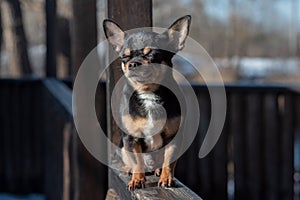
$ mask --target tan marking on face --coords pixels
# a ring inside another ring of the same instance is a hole
[[[126,48],[124,51],[124,55],[126,56],[130,56],[131,52],[129,48]]]
[[[149,53],[150,53],[151,49],[150,47],[145,47],[143,50],[143,54],[146,55]]]

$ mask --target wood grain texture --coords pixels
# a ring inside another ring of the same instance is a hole
[[[127,191],[127,182],[131,179],[127,174],[121,173],[115,170],[109,170],[109,175],[111,179],[111,183],[114,187],[113,188],[117,193],[121,199],[135,199],[142,200],[151,199],[155,200],[166,199],[181,199],[192,200],[192,199],[196,200],[201,198],[188,188],[176,179],[176,186],[171,188],[165,188],[157,187],[157,183],[160,178],[153,175],[149,176],[146,176],[147,181],[144,189],[137,189],[133,192]]]
[[[48,133],[47,140],[49,140],[47,150],[47,157],[49,160],[46,165],[48,173],[46,176],[47,189],[51,189],[51,183],[53,191],[55,189],[56,192],[52,194],[50,190],[47,193],[47,198],[52,199],[59,199],[59,196],[67,196],[71,199],[104,199],[107,189],[107,167],[103,165],[98,161],[88,152],[78,136],[75,128],[66,129],[69,123],[73,124],[72,107],[72,97],[71,90],[66,85],[55,79],[48,79],[42,82],[46,89],[46,99],[48,103],[46,106],[47,110],[47,117],[48,125],[46,129]],[[69,131],[64,134],[69,134],[69,142],[62,143],[64,140],[63,135],[65,129]],[[63,156],[67,156],[69,162],[67,166],[63,162],[66,158],[64,160]],[[65,185],[66,178],[71,181],[70,185]],[[63,149],[69,149],[69,152],[63,152]],[[65,187],[70,193],[66,195]],[[71,172],[68,175],[63,173],[67,171]],[[60,176],[54,176],[54,172],[58,174]],[[65,168],[69,166],[69,170]],[[53,168],[53,163],[55,164]]]
[[[122,28],[125,30],[142,27],[151,27],[152,25],[152,1],[150,0],[134,0],[136,1],[128,0],[108,0],[108,17],[112,19],[117,22],[120,26]]]
[[[280,152],[281,161],[280,182],[280,199],[284,200],[293,199],[293,186],[294,182],[293,178],[294,170],[294,136],[295,132],[294,132],[296,123],[299,126],[300,115],[299,96],[292,93],[285,94],[284,109],[281,119],[283,123],[281,128],[282,128],[280,136],[280,141],[281,145]]]
[[[264,155],[264,179],[266,187],[264,193],[264,199],[281,199],[279,195],[279,185],[280,181],[279,177],[280,163],[280,148],[280,140],[279,142],[280,137],[279,132],[280,128],[278,106],[278,97],[276,93],[266,93],[263,100],[264,108],[263,112],[264,120],[263,118],[264,124]]]
[[[244,113],[245,104],[245,100],[244,96],[237,94],[232,94],[230,97],[230,110],[231,108],[230,117],[230,131],[232,135],[233,139],[233,152],[234,170],[235,192],[235,199],[245,199],[247,195],[246,190],[246,166],[247,166],[245,154],[246,150],[246,146],[245,129],[246,119]]]
[[[152,0],[141,0],[137,1],[127,0],[107,0],[108,12],[108,17],[118,23],[123,30],[127,30],[140,27],[148,27],[152,26]],[[110,64],[108,71],[108,77],[106,86],[107,94],[107,102],[111,102],[110,98],[115,85],[121,76],[121,68],[119,59],[118,59],[108,64]],[[114,144],[118,145],[120,139],[121,131],[112,117],[110,103],[107,103],[107,126],[108,136]],[[114,187],[119,184],[118,178],[113,173],[109,172],[109,188],[114,188],[117,192],[122,187]],[[108,159],[112,159],[110,155],[115,154],[108,148]],[[110,50],[109,54],[112,56],[116,52]],[[130,198],[130,195],[125,197]]]

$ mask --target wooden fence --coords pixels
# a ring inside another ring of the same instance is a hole
[[[10,80],[0,79],[0,181],[0,192],[19,194],[38,193],[44,194],[47,200],[68,199],[104,199],[107,191],[107,169],[90,155],[81,143],[73,126],[72,105],[72,98],[71,91],[66,85],[55,79],[37,80],[39,79],[28,79]],[[99,89],[105,95],[104,88],[100,86]],[[102,124],[106,123],[102,120]]]
[[[201,114],[198,133],[190,148],[180,159],[176,171],[176,177],[182,182],[205,199],[226,199],[231,198],[238,199],[292,199],[294,194],[293,188],[294,184],[294,140],[295,134],[299,134],[300,106],[300,94],[294,90],[286,87],[270,86],[263,87],[255,86],[226,86],[228,108],[225,126],[221,137],[212,152],[202,160],[197,157],[210,120],[210,100],[206,86],[194,86],[198,99]],[[78,138],[72,123],[71,96],[71,90],[59,81],[55,79],[38,80],[32,79],[22,79],[20,80],[0,80],[0,192],[8,192],[17,194],[36,193],[44,193],[48,199],[103,199],[107,189],[107,169],[93,158],[85,149]],[[105,126],[105,92],[105,86],[100,84],[98,88],[97,101],[101,101],[98,116],[103,126]]]
[[[207,88],[200,86],[194,87],[198,98],[201,116],[198,135],[189,149],[181,159],[178,165],[176,173],[176,177],[205,199],[228,199],[232,194],[235,199],[293,199],[293,188],[294,184],[293,180],[294,170],[294,134],[299,133],[300,107],[300,97],[298,93],[286,87],[270,86],[226,86],[227,100],[227,112],[225,125],[221,137],[211,153],[204,159],[198,159],[198,152],[202,143],[203,138],[206,133],[210,119],[210,97],[209,99]]]

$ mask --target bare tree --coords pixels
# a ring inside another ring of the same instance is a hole
[[[19,0],[6,0],[8,7],[10,15],[10,21],[9,19],[11,30],[10,29],[11,35],[11,42],[10,47],[12,48],[10,52],[13,55],[10,55],[10,64],[15,65],[15,67],[20,69],[20,73],[26,75],[31,74],[32,72],[28,56],[27,47],[28,47],[24,29],[23,24],[23,18],[21,9],[20,2]]]

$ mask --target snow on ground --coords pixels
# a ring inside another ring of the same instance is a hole
[[[277,58],[254,58],[244,57],[239,60],[238,66],[239,74],[241,77],[250,78],[263,78],[269,75],[279,74],[288,76],[291,75],[300,74],[300,60],[296,58],[289,58],[285,59]]]

